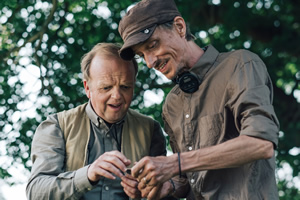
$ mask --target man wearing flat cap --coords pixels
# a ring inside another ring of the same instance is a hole
[[[196,44],[173,0],[142,0],[129,10],[119,23],[119,32],[124,42],[119,54],[125,60],[131,59],[136,55],[143,57],[148,67],[159,71],[165,76],[176,83],[165,99],[162,114],[164,122],[164,128],[170,139],[170,144],[174,153],[172,156],[144,157],[132,168],[132,175],[139,180],[138,188],[142,191],[142,196],[151,199],[159,199],[165,196],[172,196],[190,199],[212,199],[225,200],[229,199],[242,200],[278,199],[278,195],[275,177],[275,161],[274,150],[278,144],[279,123],[272,106],[273,96],[272,83],[264,63],[257,55],[246,50],[239,50],[223,53],[218,52],[212,45],[202,48]]]

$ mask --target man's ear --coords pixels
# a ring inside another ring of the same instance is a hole
[[[174,23],[173,23],[175,27],[175,28],[181,37],[185,37],[186,33],[186,25],[184,19],[180,16],[176,16],[174,19]]]
[[[87,80],[83,80],[84,88],[85,88],[85,92],[87,97],[90,98],[90,90]]]

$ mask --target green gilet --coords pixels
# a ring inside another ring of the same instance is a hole
[[[70,110],[64,111],[57,113],[59,125],[63,132],[66,146],[66,158],[65,162],[67,171],[71,171],[79,169],[87,164],[87,159],[88,144],[90,137],[90,120],[85,111],[87,103]],[[151,118],[143,115],[131,109],[129,109],[127,113],[123,127],[122,134],[121,151],[127,158],[131,160],[131,165],[145,156],[149,155],[151,142],[154,126],[154,120]]]

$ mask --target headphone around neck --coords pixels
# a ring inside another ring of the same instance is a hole
[[[195,74],[194,73],[189,71],[186,71],[176,76],[172,81],[179,85],[180,88],[183,92],[188,93],[193,93],[198,90],[199,87],[202,82],[202,78],[200,78]],[[203,48],[202,48],[204,52],[208,49],[208,46],[207,46]]]
[[[174,82],[179,85],[180,88],[183,92],[188,93],[193,93],[198,90],[199,86],[201,83],[201,81],[196,74],[193,73],[188,71],[186,71],[182,73],[181,74],[176,76],[177,77],[173,79],[173,83]]]

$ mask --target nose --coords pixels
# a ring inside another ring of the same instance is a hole
[[[157,61],[157,57],[154,55],[149,53],[145,55],[144,54],[144,58],[146,62],[148,68],[150,69],[155,67]]]
[[[111,95],[111,99],[112,98],[117,100],[120,99],[122,95],[121,96],[120,88],[115,87],[112,91]]]

